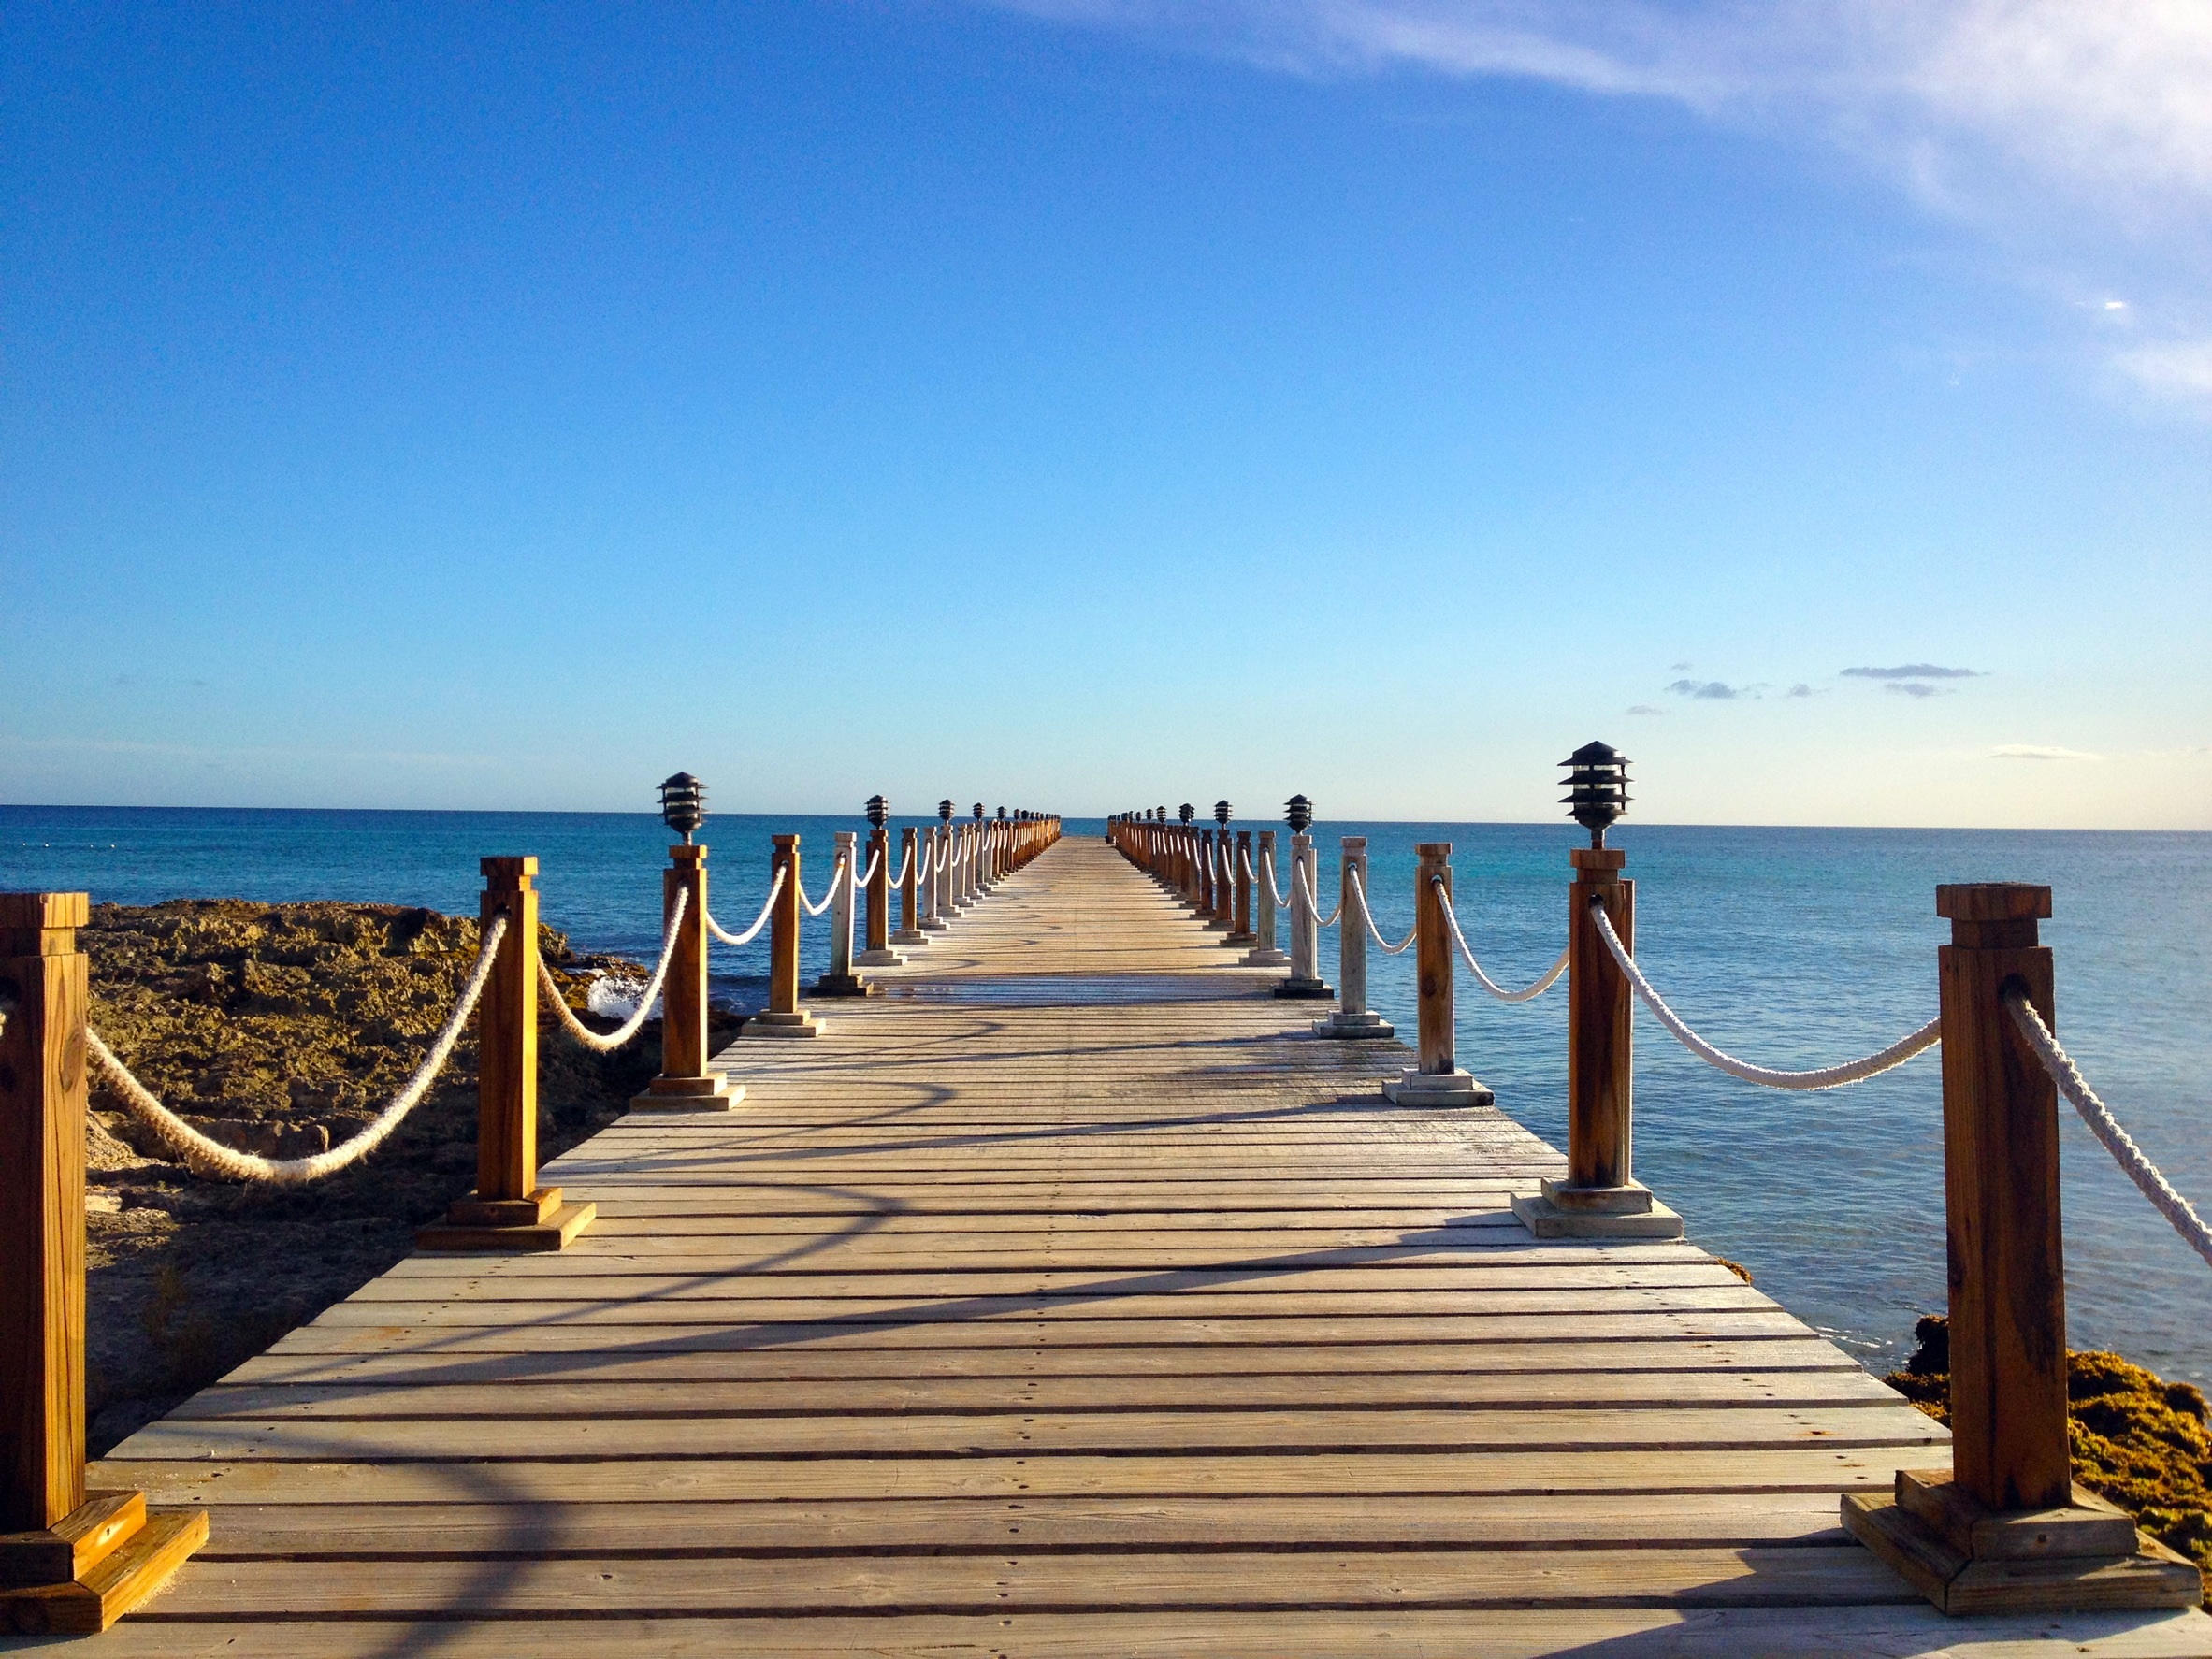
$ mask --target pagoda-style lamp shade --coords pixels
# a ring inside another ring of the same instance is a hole
[[[1286,803],[1286,821],[1294,834],[1304,834],[1313,822],[1312,802],[1302,794],[1295,794]]]
[[[1192,803],[1184,802],[1178,809],[1178,815],[1181,822],[1187,826],[1191,823],[1194,815],[1194,810]]]
[[[950,799],[941,800],[937,812],[941,821],[948,827],[955,810],[954,803]]]
[[[1605,830],[1624,814],[1628,801],[1626,757],[1602,742],[1591,742],[1573,753],[1562,765],[1568,767],[1569,794],[1562,799],[1574,821],[1591,831],[1592,848],[1603,850]]]
[[[1167,809],[1163,805],[1156,809],[1156,821],[1164,823],[1168,820],[1169,815]]]
[[[973,815],[976,820],[980,821],[984,819],[986,815],[985,804],[977,802],[973,805]]]
[[[1225,829],[1232,819],[1232,810],[1231,803],[1225,800],[1216,801],[1214,808],[1214,816],[1218,825]]]
[[[867,822],[875,830],[882,830],[888,821],[889,810],[886,798],[879,794],[871,797],[865,804],[865,815]]]
[[[659,784],[660,815],[669,829],[682,835],[686,844],[690,844],[694,833],[702,825],[705,815],[706,790],[701,780],[687,772],[679,772]]]
[[[1003,823],[1008,819],[1008,812],[1005,806],[1001,805],[996,810],[996,818]]]

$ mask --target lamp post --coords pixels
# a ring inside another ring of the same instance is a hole
[[[1675,1238],[1683,1234],[1681,1218],[1632,1177],[1632,989],[1598,931],[1594,911],[1600,905],[1626,951],[1634,953],[1634,883],[1621,878],[1626,854],[1604,845],[1606,832],[1625,813],[1628,801],[1627,757],[1601,742],[1592,742],[1567,757],[1569,793],[1561,799],[1571,818],[1590,833],[1590,846],[1572,849],[1569,947],[1569,1176],[1565,1182],[1543,1180],[1540,1195],[1513,1199],[1514,1212],[1537,1237]]]
[[[952,822],[955,810],[954,802],[947,797],[938,803],[938,815],[941,827],[939,853],[941,867],[935,873],[935,916],[942,924],[962,912],[955,900],[957,856],[954,850]]]
[[[903,964],[906,958],[891,945],[889,929],[891,865],[888,834],[889,803],[885,797],[878,793],[868,799],[863,812],[870,828],[867,861],[872,861],[872,873],[868,881],[864,948],[855,959],[857,965],[891,966]]]
[[[1309,830],[1312,820],[1312,802],[1301,792],[1285,803],[1286,822],[1292,831],[1292,858],[1290,975],[1274,990],[1277,996],[1296,999],[1328,999],[1336,993],[1317,974],[1319,921],[1315,904],[1318,861]]]
[[[670,868],[663,873],[664,928],[681,894],[685,904],[662,992],[662,1062],[659,1074],[630,1102],[632,1110],[649,1112],[728,1110],[744,1098],[744,1088],[709,1070],[707,1047],[708,969],[704,917],[708,907],[707,847],[692,841],[706,816],[706,788],[699,778],[681,771],[658,785],[660,818],[683,842],[669,848]]]

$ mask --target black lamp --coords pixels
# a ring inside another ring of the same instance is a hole
[[[1232,818],[1232,810],[1231,803],[1225,800],[1215,802],[1214,815],[1217,824],[1225,830]]]
[[[660,815],[669,829],[681,834],[686,844],[691,844],[693,834],[702,825],[705,815],[706,789],[701,780],[687,772],[679,772],[659,784]]]
[[[1194,809],[1191,803],[1185,802],[1180,805],[1178,812],[1179,820],[1186,826],[1191,823],[1194,815]]]
[[[953,801],[949,799],[940,801],[938,808],[938,815],[942,823],[948,827],[955,810]]]
[[[1605,830],[1624,814],[1628,801],[1626,757],[1604,743],[1595,741],[1583,746],[1560,764],[1570,769],[1569,778],[1569,794],[1560,799],[1569,807],[1569,816],[1591,832],[1591,848],[1603,850]]]
[[[986,817],[986,810],[984,804],[976,801],[973,806],[973,815],[976,820],[980,821]]]
[[[870,797],[864,807],[866,819],[873,829],[881,830],[888,821],[889,810],[886,798],[879,794]]]
[[[1286,803],[1286,821],[1294,834],[1303,834],[1310,826],[1313,816],[1311,801],[1301,793],[1294,795]]]

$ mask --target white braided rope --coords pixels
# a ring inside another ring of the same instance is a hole
[[[914,864],[915,857],[915,849],[913,844],[909,844],[903,850],[901,865],[897,873],[889,878],[889,886],[895,888],[903,888],[908,873]]]
[[[1266,884],[1279,909],[1285,910],[1290,909],[1290,895],[1275,887],[1276,860],[1271,851],[1263,856],[1266,871]]]
[[[778,867],[760,911],[756,919],[743,933],[733,934],[725,930],[707,910],[702,909],[702,918],[709,931],[719,942],[730,946],[743,946],[755,939],[768,922],[787,879],[788,867]]]
[[[2094,1091],[2028,999],[2025,991],[2017,986],[2006,989],[2003,999],[2024,1038],[2034,1050],[2059,1089],[2075,1107],[2092,1132],[2142,1193],[2203,1259],[2212,1264],[2212,1233],[2192,1205],[2175,1189],[2132,1138]]]
[[[1802,1072],[1778,1071],[1738,1060],[1706,1042],[1679,1018],[1654,988],[1621,943],[1601,902],[1594,902],[1590,910],[1600,935],[1640,997],[1657,1018],[1690,1051],[1723,1072],[1744,1081],[1782,1089],[1804,1090],[1822,1089],[1859,1081],[1901,1064],[1940,1042],[1940,1016],[1877,1053],[1838,1065]]]
[[[669,972],[689,895],[687,889],[678,889],[669,916],[659,959],[629,1018],[614,1031],[600,1034],[584,1025],[568,1003],[554,974],[542,957],[538,959],[539,978],[563,1028],[580,1044],[594,1052],[612,1052],[628,1043],[643,1028]]]
[[[169,1110],[132,1075],[94,1029],[86,1028],[87,1046],[93,1060],[116,1089],[131,1114],[146,1124],[196,1173],[278,1185],[302,1184],[333,1174],[362,1159],[383,1143],[420,1101],[446,1063],[490,976],[509,921],[502,914],[484,929],[478,957],[457,1003],[417,1068],[389,1104],[357,1133],[336,1147],[300,1159],[275,1160],[239,1151],[207,1137]]]
[[[1377,927],[1358,872],[1356,868],[1349,872],[1366,930],[1386,955],[1400,955],[1412,945],[1418,934],[1418,923],[1402,941],[1395,945],[1389,943]]]
[[[1317,928],[1324,930],[1334,925],[1342,915],[1343,903],[1341,896],[1337,910],[1324,919],[1319,917],[1319,903],[1308,881],[1303,859],[1294,858],[1293,890],[1303,893],[1316,916]]]
[[[1568,970],[1571,948],[1563,949],[1557,960],[1538,979],[1519,991],[1508,991],[1492,980],[1477,961],[1465,938],[1440,876],[1431,875],[1430,880],[1438,894],[1439,902],[1461,956],[1485,991],[1501,1002],[1515,1003],[1531,1001],[1547,991]]]
[[[818,903],[808,901],[802,878],[798,886],[798,895],[801,906],[808,916],[819,916],[827,910],[837,895],[846,861],[843,855],[839,855],[834,861],[831,881]]]
[[[856,880],[856,887],[864,888],[872,884],[877,869],[883,858],[883,850],[879,848],[872,848],[867,865]]]

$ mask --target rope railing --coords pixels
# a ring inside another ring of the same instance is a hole
[[[1374,919],[1358,870],[1354,869],[1349,872],[1353,891],[1356,896],[1366,930],[1386,955],[1401,955],[1414,944],[1418,936],[1418,924],[1397,944],[1392,945],[1381,931]]]
[[[1737,1079],[1777,1089],[1817,1090],[1856,1083],[1899,1066],[1940,1042],[1941,1017],[1934,1018],[1882,1050],[1858,1060],[1807,1071],[1774,1070],[1735,1058],[1704,1040],[1679,1017],[1654,988],[1621,942],[1602,904],[1592,903],[1590,913],[1599,935],[1639,997],[1672,1035],[1701,1060]]]
[[[1511,1003],[1529,1002],[1543,994],[1568,972],[1571,955],[1571,945],[1563,948],[1558,958],[1536,981],[1519,990],[1508,990],[1493,981],[1477,959],[1466,939],[1445,885],[1440,878],[1431,877],[1444,919],[1460,955],[1484,990],[1498,1001]]]
[[[782,892],[788,874],[788,868],[779,867],[774,873],[771,887],[754,922],[741,933],[732,933],[724,929],[708,911],[702,907],[701,918],[709,932],[721,944],[731,946],[742,946],[752,942],[771,919],[777,900]]]
[[[1275,883],[1276,862],[1270,851],[1262,857],[1266,872],[1266,883],[1279,908],[1287,911],[1292,903],[1290,894],[1277,887]]]
[[[1303,892],[1316,917],[1317,927],[1323,930],[1336,924],[1342,915],[1343,901],[1340,895],[1338,906],[1325,919],[1319,916],[1319,902],[1308,879],[1303,860],[1294,857],[1294,891]]]
[[[841,855],[833,862],[831,881],[818,903],[809,900],[806,894],[802,880],[798,884],[797,894],[801,906],[809,917],[817,917],[824,914],[837,896],[846,860]]]
[[[484,928],[478,957],[457,1003],[415,1071],[385,1108],[357,1133],[335,1147],[299,1159],[272,1159],[243,1152],[208,1137],[180,1118],[140,1083],[94,1030],[85,1028],[88,1053],[131,1112],[197,1173],[275,1185],[298,1185],[326,1176],[366,1158],[391,1134],[422,1100],[450,1057],[490,977],[509,919],[501,914]]]
[[[539,978],[562,1026],[574,1040],[594,1052],[609,1053],[626,1045],[643,1030],[658,998],[674,958],[682,922],[690,894],[679,887],[671,907],[659,959],[629,1019],[612,1032],[600,1033],[584,1025],[568,1003],[551,969],[541,957],[538,962]]]
[[[2090,1131],[2140,1191],[2200,1257],[2212,1265],[2212,1233],[2190,1201],[2177,1191],[2124,1129],[2094,1090],[2018,985],[2006,988],[2002,999],[2020,1032],[2040,1060],[2060,1093],[2071,1103]]]

